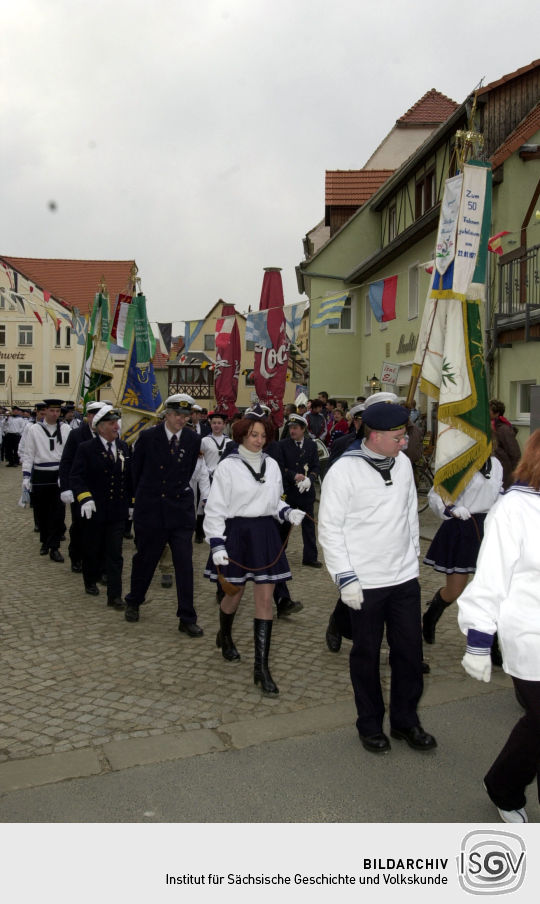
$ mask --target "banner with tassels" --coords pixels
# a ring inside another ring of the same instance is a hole
[[[483,344],[482,321],[480,302],[485,291],[487,247],[491,214],[491,170],[489,164],[472,161],[465,165],[456,224],[456,247],[454,257],[442,274],[435,268],[423,316],[413,369],[413,378],[418,378],[421,391],[438,401],[434,486],[445,501],[454,501],[491,454],[491,428]],[[454,193],[456,184],[455,179],[447,181],[446,191]],[[440,210],[448,210],[446,193]]]

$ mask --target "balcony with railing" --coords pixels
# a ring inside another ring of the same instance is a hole
[[[498,331],[524,328],[524,341],[539,340],[539,335],[531,335],[531,325],[540,323],[540,244],[530,248],[517,250],[510,255],[505,255],[506,259],[498,266],[498,301],[495,322]]]

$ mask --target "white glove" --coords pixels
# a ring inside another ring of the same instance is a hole
[[[305,516],[305,512],[299,509],[290,509],[285,513],[285,518],[293,525],[300,525]]]
[[[341,589],[340,593],[341,599],[346,605],[355,610],[361,610],[363,599],[363,594],[361,586],[358,581],[354,581]]]
[[[457,518],[461,520],[467,520],[471,518],[471,514],[469,510],[464,506],[458,506],[453,508],[451,513],[453,517]]]
[[[486,649],[485,653],[477,654],[466,652],[461,662],[464,669],[470,676],[476,679],[487,683],[490,681],[492,665],[489,649]]]
[[[60,496],[62,503],[66,504],[70,504],[74,502],[74,498],[73,494],[71,490],[66,490],[61,492]]]
[[[23,477],[22,486],[23,490],[31,491],[31,477]]]
[[[133,519],[134,509],[133,507],[129,507],[128,510],[128,519],[131,520]]]
[[[81,516],[90,519],[95,511],[96,513],[96,508],[95,504],[93,500],[89,500],[81,505]]]
[[[229,559],[226,550],[217,550],[212,553],[212,557],[213,563],[217,566],[225,566],[229,564]]]
[[[311,480],[307,477],[306,476],[303,480],[298,482],[297,485],[297,489],[298,489],[300,493],[302,493],[309,490],[311,486]]]

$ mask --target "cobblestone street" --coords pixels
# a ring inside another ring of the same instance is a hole
[[[252,592],[248,590],[235,623],[235,640],[242,657],[238,664],[224,661],[215,644],[218,619],[214,588],[202,576],[208,545],[194,545],[196,607],[205,636],[194,640],[177,632],[175,592],[163,589],[157,572],[138,624],[128,624],[122,614],[107,607],[105,588],[96,599],[85,594],[81,575],[71,573],[66,540],[60,548],[67,561],[61,565],[39,555],[39,538],[33,531],[32,511],[16,506],[20,493],[21,471],[0,465],[0,503],[3,511],[0,641],[0,789],[3,764],[87,749],[94,750],[99,769],[110,769],[110,752],[118,742],[147,738],[176,739],[183,734],[211,730],[219,746],[231,745],[226,726],[288,716],[289,733],[294,733],[295,715],[312,716],[313,725],[325,718],[347,724],[354,712],[348,672],[348,641],[337,656],[326,649],[324,633],[337,594],[325,569],[318,570],[301,567],[300,530],[294,530],[288,556],[293,574],[291,595],[305,604],[302,613],[275,621],[271,653],[271,671],[281,691],[277,699],[264,698],[253,683]],[[454,608],[442,618],[437,634],[437,644],[425,651],[431,666],[423,702],[469,696],[487,691],[466,677],[460,665],[464,642],[456,624]],[[441,582],[432,570],[421,567],[422,603],[427,603]],[[124,544],[124,594],[128,589],[133,540]],[[388,684],[387,649],[383,647],[382,664],[385,688]],[[494,683],[509,687],[509,679],[496,669]]]

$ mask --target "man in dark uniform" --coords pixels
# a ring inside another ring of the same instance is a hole
[[[68,548],[68,552],[71,562],[71,570],[76,573],[82,573],[83,544],[82,531],[82,522],[79,504],[75,503],[70,481],[70,473],[78,447],[81,443],[90,441],[94,436],[91,427],[95,415],[103,406],[102,401],[88,403],[86,410],[86,419],[81,425],[71,430],[63,451],[59,471],[59,479],[61,494],[61,501],[65,504],[71,504],[71,511],[70,542]]]
[[[315,483],[320,473],[320,465],[316,443],[306,434],[307,420],[300,415],[292,413],[289,418],[289,436],[279,443],[281,455],[284,490],[287,502],[291,507],[301,509],[309,516],[302,521],[303,553],[303,565],[321,569],[322,565],[318,560],[318,555],[314,519]]]
[[[133,479],[135,492],[134,520],[136,552],[133,559],[130,591],[126,598],[127,607],[125,615],[127,621],[136,622],[139,618],[139,608],[144,599],[165,545],[170,545],[175,571],[178,606],[179,630],[191,637],[201,637],[204,631],[197,623],[197,616],[193,603],[193,581],[192,538],[195,527],[195,510],[194,495],[189,483],[197,463],[201,442],[200,436],[185,426],[194,403],[190,396],[180,393],[166,399],[163,422],[142,432],[135,445],[133,459]]]
[[[73,493],[80,507],[83,539],[82,570],[86,593],[95,596],[99,594],[97,581],[105,569],[107,576],[107,605],[117,610],[124,609],[122,597],[122,575],[123,563],[122,550],[124,527],[132,501],[131,452],[127,444],[119,438],[119,425],[120,413],[108,405],[104,405],[94,414],[92,426],[95,435],[93,439],[78,445],[69,478]]]

